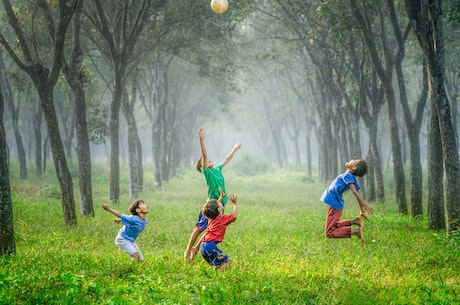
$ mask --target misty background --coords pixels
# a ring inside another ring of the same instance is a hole
[[[418,215],[422,205],[422,182],[429,164],[438,164],[441,184],[435,188],[442,191],[443,163],[446,171],[447,189],[456,184],[455,192],[447,191],[447,211],[459,211],[457,105],[460,90],[459,71],[459,1],[436,2],[436,11],[429,18],[418,2],[328,1],[230,0],[228,12],[220,15],[211,12],[208,1],[87,1],[4,1],[0,17],[0,88],[5,101],[4,122],[9,162],[20,179],[43,175],[47,166],[54,165],[62,192],[65,219],[74,220],[74,196],[70,188],[73,177],[68,170],[67,161],[79,162],[80,204],[82,214],[93,214],[91,194],[91,162],[108,164],[109,200],[118,201],[120,190],[120,163],[129,165],[129,197],[136,197],[149,182],[144,181],[144,171],[153,171],[155,188],[174,176],[180,167],[190,168],[200,155],[198,128],[204,127],[209,158],[219,163],[237,141],[243,145],[236,159],[246,165],[245,175],[280,168],[291,168],[304,171],[308,180],[317,179],[326,183],[344,170],[344,163],[352,158],[363,157],[369,161],[370,173],[366,178],[369,200],[385,201],[383,173],[393,170],[395,196],[400,213]],[[436,219],[444,219],[441,207]],[[429,24],[434,17],[439,23]],[[433,34],[437,40],[430,44]]]

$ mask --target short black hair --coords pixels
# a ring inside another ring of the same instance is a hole
[[[199,172],[201,173],[203,164],[202,163],[202,159],[204,158],[200,157],[196,162],[195,165],[195,169]]]
[[[219,215],[219,210],[218,212],[219,205],[218,201],[214,199],[209,199],[202,208],[202,214],[206,217],[213,220]]]
[[[135,199],[137,200],[132,201],[128,209],[129,212],[133,215],[138,215],[137,211],[136,210],[139,206],[140,203],[145,201],[139,199]]]
[[[359,159],[359,161],[357,164],[356,170],[353,173],[353,175],[360,177],[362,177],[367,174],[368,168],[367,161],[363,159]]]

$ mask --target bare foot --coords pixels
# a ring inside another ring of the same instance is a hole
[[[356,217],[352,220],[352,224],[358,225],[359,227],[363,227],[362,219],[361,215]]]
[[[230,258],[228,259],[223,263],[215,268],[217,271],[222,272],[229,268],[231,266],[232,262],[232,261]]]
[[[193,247],[190,253],[189,258],[190,262],[194,260],[195,257],[198,252],[198,248],[197,247]]]
[[[363,230],[364,232],[363,227],[359,227],[358,237],[359,237],[362,244],[364,244],[365,240],[364,239]]]
[[[193,260],[190,259],[191,253],[191,251],[190,250],[186,250],[184,254],[184,261],[185,263],[189,263]]]
[[[366,219],[368,221],[370,220],[368,218],[363,211],[362,213],[361,211],[360,216],[360,217]]]

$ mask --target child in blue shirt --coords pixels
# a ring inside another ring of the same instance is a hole
[[[361,177],[367,173],[367,162],[363,159],[353,159],[345,163],[346,168],[346,172],[338,176],[329,186],[324,192],[321,197],[321,201],[329,205],[325,228],[325,234],[327,238],[349,238],[353,235],[359,237],[362,243],[364,243],[362,218],[369,219],[365,216],[365,212],[373,213],[373,208],[367,206],[363,198],[359,192],[361,186],[357,183],[356,176]],[[342,213],[344,205],[343,193],[348,190],[351,190],[358,202],[361,211],[360,215],[351,220],[341,220]],[[352,228],[352,225],[357,225],[359,228]]]
[[[144,230],[145,226],[148,222],[146,216],[149,212],[149,209],[143,200],[137,199],[132,202],[127,210],[133,215],[126,215],[109,207],[108,204],[103,204],[102,208],[118,217],[114,219],[114,222],[119,223],[123,225],[119,231],[115,240],[115,244],[129,255],[132,261],[144,261],[144,258],[137,245],[136,240],[140,233]]]

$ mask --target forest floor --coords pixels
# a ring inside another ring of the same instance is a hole
[[[36,182],[12,180],[15,240],[17,251],[15,257],[0,257],[0,304],[275,304],[460,304],[460,254],[459,236],[446,237],[445,233],[428,230],[426,216],[415,219],[397,212],[396,203],[389,200],[384,204],[368,203],[376,209],[365,224],[365,242],[363,246],[358,238],[344,239],[325,239],[323,230],[327,207],[319,199],[326,185],[318,182],[307,181],[303,173],[296,171],[282,171],[245,177],[230,171],[226,174],[227,192],[237,194],[239,209],[239,219],[227,228],[225,240],[218,246],[233,259],[233,265],[224,272],[216,272],[198,255],[191,264],[184,264],[183,254],[196,220],[197,215],[206,198],[205,180],[198,173],[184,171],[157,190],[147,184],[140,197],[150,206],[149,222],[137,241],[146,261],[142,263],[131,263],[129,257],[115,246],[114,239],[121,225],[113,222],[113,216],[102,209],[101,204],[107,203],[108,179],[96,175],[93,182],[95,217],[78,216],[78,225],[69,227],[64,224],[57,182],[51,177]],[[343,218],[352,218],[359,213],[358,204],[351,194],[346,194]],[[125,214],[130,201],[127,197],[127,191],[122,187],[121,203],[111,206]],[[228,204],[225,213],[231,213],[232,207]],[[124,179],[120,185],[128,185]]]

